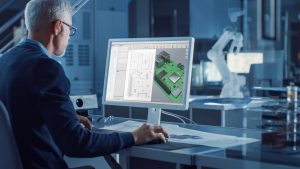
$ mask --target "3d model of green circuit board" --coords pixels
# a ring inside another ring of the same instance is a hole
[[[182,92],[183,88],[184,72],[184,65],[180,63],[176,63],[176,62],[170,59],[170,54],[165,51],[163,51],[156,55],[155,72],[154,79],[163,93],[168,97],[169,101],[174,102],[182,102]]]

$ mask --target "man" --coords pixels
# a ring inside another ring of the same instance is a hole
[[[23,165],[25,169],[36,169],[40,168],[59,169],[69,168],[63,159],[64,154],[74,157],[91,157],[108,154],[133,145],[137,145],[146,143],[156,139],[159,139],[165,142],[168,135],[161,127],[155,126],[150,126],[145,124],[131,133],[119,133],[105,134],[91,132],[80,125],[80,119],[87,127],[89,123],[85,118],[78,118],[73,107],[69,97],[70,85],[69,81],[65,75],[63,68],[55,61],[50,57],[55,57],[63,55],[68,43],[69,37],[75,34],[76,29],[72,26],[71,9],[68,0],[30,0],[26,6],[25,11],[25,23],[28,30],[28,38],[19,43],[18,45],[4,54],[0,60],[0,100],[2,100],[10,113],[13,126]]]

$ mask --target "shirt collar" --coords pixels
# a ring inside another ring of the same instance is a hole
[[[35,40],[24,38],[25,39],[21,39],[20,43],[25,43],[33,45],[37,47],[46,55],[51,58],[54,56],[50,53],[49,52],[44,46],[43,44]]]

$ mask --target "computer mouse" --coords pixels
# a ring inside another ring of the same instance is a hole
[[[147,144],[164,144],[163,140],[159,139],[155,139],[151,141]]]

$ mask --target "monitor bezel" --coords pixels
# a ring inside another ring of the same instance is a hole
[[[192,37],[164,37],[162,38],[129,38],[113,39],[109,39],[108,44],[108,45],[105,74],[104,81],[103,93],[102,98],[102,104],[105,105],[126,106],[132,107],[153,108],[169,109],[174,110],[187,110],[189,107],[189,101],[190,91],[191,81],[192,67],[193,59],[194,47],[194,43],[195,39]],[[125,101],[114,101],[106,100],[106,93],[108,76],[110,57],[111,51],[111,47],[113,42],[142,42],[145,41],[189,41],[188,62],[189,66],[185,66],[185,77],[184,81],[186,82],[184,86],[184,91],[185,95],[184,99],[183,104],[158,103],[147,102]]]

